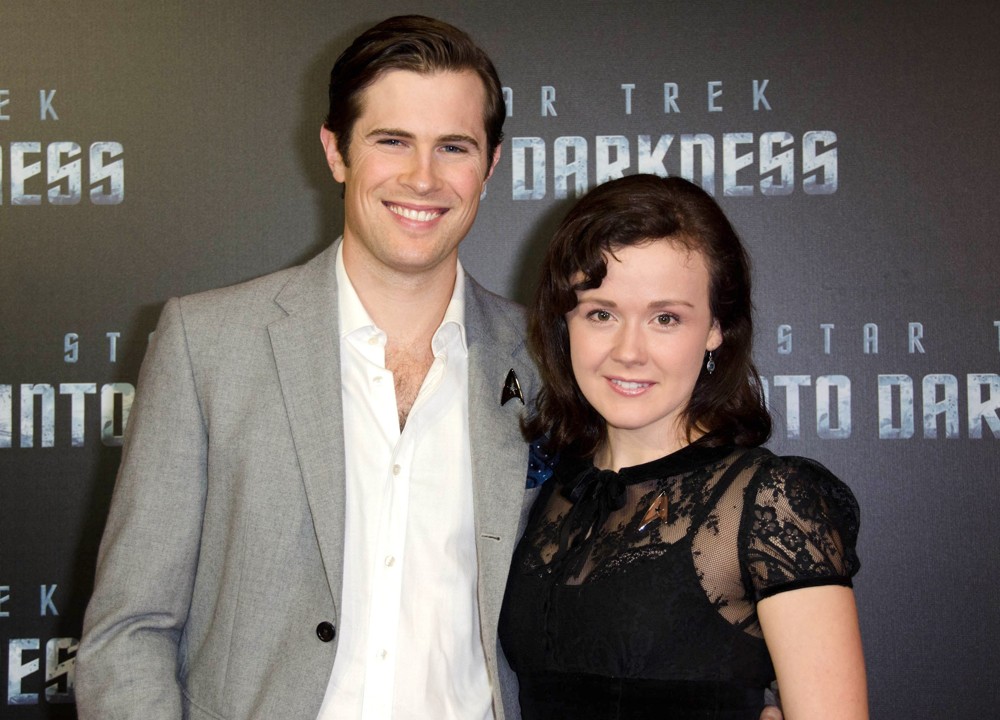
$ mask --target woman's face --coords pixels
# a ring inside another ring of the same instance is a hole
[[[694,389],[707,350],[715,350],[722,342],[721,332],[709,309],[709,272],[701,253],[663,239],[622,248],[607,258],[607,275],[599,287],[578,292],[578,305],[566,315],[573,373],[582,393],[606,421],[611,455],[622,456],[615,448],[641,449],[638,454],[654,459],[686,445],[685,429],[680,420]]]

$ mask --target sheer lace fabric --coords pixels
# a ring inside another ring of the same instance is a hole
[[[735,688],[764,688],[774,676],[756,615],[756,602],[774,593],[814,584],[849,584],[859,565],[855,550],[859,509],[849,489],[819,464],[803,458],[780,458],[763,449],[712,448],[696,443],[662,459],[618,472],[596,470],[588,461],[563,458],[541,490],[524,537],[515,552],[501,619],[501,641],[512,666],[519,674],[526,717],[532,717],[532,688],[541,683],[552,694],[546,675],[600,677],[642,681],[669,681],[676,696],[676,681],[720,683]],[[713,685],[706,700],[711,703],[726,694]],[[631,692],[627,683],[616,682],[618,695]],[[600,713],[582,717],[618,717]]]

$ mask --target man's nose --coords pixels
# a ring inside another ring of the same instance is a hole
[[[432,153],[426,152],[416,152],[410,158],[406,168],[401,177],[402,184],[419,194],[425,194],[436,189],[439,179],[435,162]]]

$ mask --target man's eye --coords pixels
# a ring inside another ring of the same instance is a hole
[[[447,145],[442,148],[445,152],[450,153],[466,153],[467,151],[465,147],[457,145]]]

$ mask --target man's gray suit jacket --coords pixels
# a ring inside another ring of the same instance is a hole
[[[317,715],[333,665],[342,586],[345,480],[334,245],[306,264],[236,286],[168,301],[140,373],[138,396],[130,416],[120,469],[98,561],[95,591],[88,607],[77,662],[77,703],[81,720],[208,718],[312,720]],[[516,685],[497,645],[496,629],[510,558],[531,496],[525,491],[527,448],[518,430],[525,407],[517,398],[500,406],[506,374],[513,368],[530,407],[537,376],[524,346],[522,313],[518,306],[490,293],[466,277],[465,318],[469,357],[470,426],[481,625],[498,718],[517,718]]]

